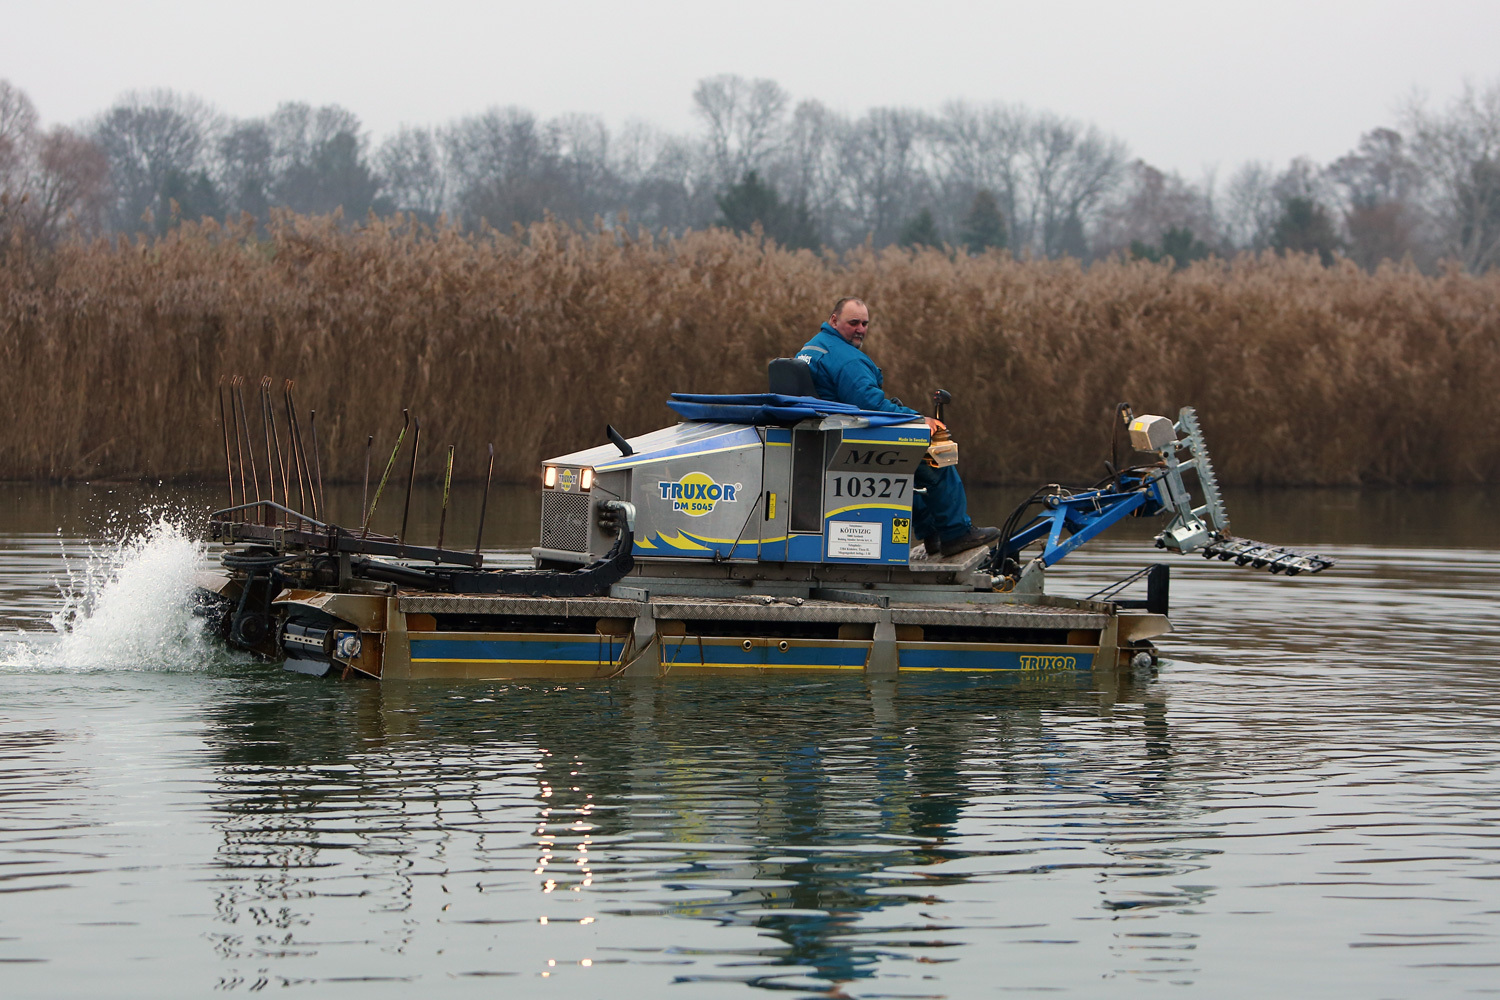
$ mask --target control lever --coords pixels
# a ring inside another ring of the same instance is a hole
[[[951,393],[943,389],[936,389],[933,394],[934,415],[937,420],[944,421],[943,410],[944,406],[952,401],[952,397]]]
[[[924,460],[930,467],[939,468],[956,465],[958,461],[958,444],[952,438],[945,425],[933,430],[929,446]],[[952,401],[952,394],[943,388],[933,391],[934,418],[940,422],[944,423],[944,406]]]

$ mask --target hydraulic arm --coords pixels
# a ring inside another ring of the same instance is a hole
[[[1133,449],[1156,455],[1156,462],[1115,473],[1106,486],[1074,491],[1055,486],[1040,489],[1014,512],[1002,532],[1005,541],[997,548],[993,565],[1005,575],[1021,574],[1020,552],[1040,540],[1043,550],[1033,561],[1040,567],[1050,566],[1128,516],[1166,516],[1169,520],[1156,537],[1157,547],[1180,553],[1200,551],[1207,557],[1287,574],[1316,573],[1334,564],[1332,559],[1232,536],[1213,467],[1194,408],[1183,407],[1176,422],[1155,414],[1135,417],[1122,405]],[[1024,524],[1021,520],[1037,505],[1043,509]],[[1196,483],[1199,500],[1195,500],[1188,473]]]

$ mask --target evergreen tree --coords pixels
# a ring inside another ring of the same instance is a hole
[[[1317,253],[1325,267],[1332,265],[1335,251],[1341,249],[1342,245],[1328,212],[1317,202],[1307,197],[1291,197],[1285,201],[1282,213],[1273,227],[1271,245],[1281,252]]]
[[[177,218],[195,221],[204,217],[221,218],[224,213],[222,201],[219,192],[206,172],[201,169],[190,174],[174,169],[168,173],[163,183],[160,195],[165,211],[155,212],[155,224],[162,234]],[[175,211],[171,208],[175,202]]]
[[[1159,245],[1151,245],[1138,240],[1132,241],[1129,254],[1134,258],[1158,262],[1169,257],[1174,261],[1174,270],[1182,270],[1194,261],[1204,259],[1212,255],[1211,249],[1202,241],[1195,238],[1191,229],[1186,227],[1171,227],[1163,232]]]
[[[283,203],[299,212],[323,214],[342,208],[346,219],[358,220],[375,205],[381,183],[366,161],[360,137],[353,130],[343,130],[313,145],[306,160],[289,165],[278,180],[275,191]]]
[[[972,252],[978,253],[990,249],[1005,249],[1008,244],[1006,223],[995,198],[990,191],[982,189],[975,195],[969,213],[965,218],[960,233],[960,241]]]
[[[721,214],[717,224],[741,232],[750,232],[757,222],[764,234],[783,246],[792,249],[816,249],[820,243],[811,215],[803,204],[794,205],[784,202],[773,186],[762,181],[757,172],[752,170],[745,174],[741,182],[731,185],[715,199]]]
[[[1072,211],[1060,218],[1046,219],[1043,224],[1043,246],[1048,256],[1053,258],[1070,257],[1086,261],[1089,257],[1089,248],[1083,222],[1077,211]]]
[[[911,248],[922,246],[937,247],[942,244],[931,209],[925,206],[902,226],[898,241],[901,246]]]

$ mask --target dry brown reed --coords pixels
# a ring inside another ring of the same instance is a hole
[[[621,231],[583,232],[548,223],[511,235],[426,229],[403,220],[375,221],[351,231],[332,220],[279,215],[261,238],[251,225],[184,225],[158,241],[68,245],[47,255],[13,243],[0,258],[0,479],[215,478],[224,469],[215,395],[221,373],[295,378],[300,404],[317,409],[325,477],[350,480],[362,475],[366,434],[389,450],[404,406],[423,420],[424,475],[437,476],[443,445],[457,444],[459,478],[482,476],[485,443],[497,444],[496,478],[529,481],[541,458],[603,441],[606,420],[631,435],[669,423],[668,392],[762,391],[766,360],[795,353],[840,294],[861,294],[877,319],[867,347],[886,372],[887,390],[915,404],[940,385],[955,394],[950,412],[968,480],[1015,483],[1096,477],[1108,452],[1109,418],[1118,400],[1150,413],[1197,405],[1223,479],[1232,483],[1311,484],[1492,482],[1500,479],[1500,273],[1426,275],[1389,265],[1376,273],[1270,256],[1197,264],[1181,272],[1147,262],[1079,264],[895,250],[859,250],[839,260],[763,246],[757,239],[714,230],[671,239]]]

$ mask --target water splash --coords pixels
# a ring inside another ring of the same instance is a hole
[[[13,633],[0,642],[0,667],[45,670],[199,670],[220,657],[201,619],[193,614],[194,576],[204,564],[205,547],[166,515],[159,515],[152,525],[112,545],[91,546],[83,559],[64,557],[66,576],[60,580],[61,600],[50,618],[53,634]]]

